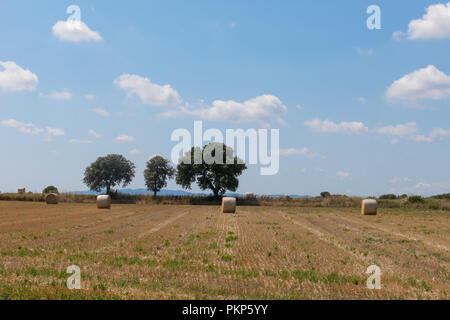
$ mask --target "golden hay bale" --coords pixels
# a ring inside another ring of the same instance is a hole
[[[53,193],[46,195],[45,200],[47,205],[48,204],[58,204],[59,198],[59,196],[57,194]]]
[[[18,190],[18,194],[25,194],[26,190],[25,188],[19,188]]]
[[[111,197],[108,195],[100,195],[98,196],[97,197],[97,208],[100,209],[111,209]]]
[[[235,213],[236,209],[236,198],[232,197],[224,197],[222,200],[222,212],[225,213]]]
[[[362,215],[376,215],[377,213],[377,203],[375,199],[364,199],[362,202],[362,212],[361,210]]]
[[[246,198],[253,199],[255,198],[255,194],[252,192],[248,192],[245,194]]]

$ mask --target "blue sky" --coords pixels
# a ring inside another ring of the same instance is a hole
[[[251,166],[241,177],[239,192],[302,194],[315,195],[324,190],[355,195],[376,195],[385,193],[432,194],[450,192],[450,61],[450,3],[433,1],[203,1],[73,1],[5,1],[0,4],[0,141],[0,191],[5,192],[24,186],[33,191],[41,191],[46,185],[55,185],[65,191],[86,189],[82,182],[84,168],[101,155],[120,152],[136,164],[136,177],[130,187],[144,187],[143,172],[148,157],[158,153],[168,158],[175,143],[170,140],[171,133],[178,128],[193,130],[193,120],[203,120],[204,129],[279,127],[281,153],[279,174],[271,176],[259,176],[259,166]],[[83,29],[77,33],[68,30],[66,9],[71,5],[80,6]],[[377,4],[381,10],[381,30],[369,30],[366,25],[368,5]],[[226,116],[221,108],[237,111],[233,118]],[[282,107],[272,104],[266,97],[276,97]],[[281,116],[284,125],[273,121]],[[180,188],[172,181],[168,188]]]

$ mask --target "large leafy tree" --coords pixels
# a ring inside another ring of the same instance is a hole
[[[116,154],[111,154],[104,157],[100,157],[88,167],[86,168],[83,181],[91,190],[99,192],[101,189],[106,188],[107,195],[111,192],[111,187],[122,185],[124,187],[130,184],[135,175],[135,166],[131,161],[127,160],[124,156]]]
[[[176,183],[187,189],[191,189],[192,183],[196,182],[201,190],[211,190],[215,197],[222,196],[227,190],[236,191],[239,185],[238,175],[239,177],[247,167],[243,161],[233,155],[233,149],[222,143],[213,142],[203,147],[204,148],[194,147],[181,158],[177,167]]]
[[[172,178],[175,174],[175,170],[170,164],[168,160],[160,156],[154,156],[147,162],[147,166],[144,172],[144,177],[146,186],[148,190],[153,191],[154,195],[154,198],[156,198],[157,193],[163,188],[167,186],[167,181]]]

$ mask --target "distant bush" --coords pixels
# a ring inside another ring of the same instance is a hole
[[[400,199],[404,199],[408,198],[408,195],[406,194],[401,194],[403,195],[399,196]]]
[[[386,199],[393,200],[397,199],[397,196],[394,194],[384,194],[386,195],[382,195],[378,198],[381,199]]]
[[[320,194],[322,198],[330,197],[331,196],[330,192],[326,191],[322,192]]]
[[[432,198],[439,199],[450,199],[450,193],[446,193],[448,194],[444,194],[432,196]]]
[[[59,193],[58,189],[54,186],[48,186],[41,192],[45,194],[52,193]]]
[[[425,201],[425,199],[423,197],[419,196],[410,196],[408,199],[409,202],[412,203],[424,203]]]

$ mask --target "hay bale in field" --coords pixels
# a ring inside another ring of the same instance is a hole
[[[53,193],[49,194],[47,194],[45,198],[46,204],[58,204],[59,198],[59,196],[57,194]]]
[[[111,209],[111,197],[108,195],[100,195],[98,196],[97,197],[97,208],[100,209]]]
[[[19,188],[18,190],[18,194],[25,194],[26,193],[26,189],[24,188]]]
[[[252,192],[247,192],[245,195],[247,199],[253,199],[255,198],[255,194]]]
[[[377,203],[375,199],[364,199],[362,202],[362,212],[361,210],[362,215],[376,215],[377,213]]]
[[[232,197],[224,197],[222,200],[222,212],[225,213],[235,213],[236,209],[236,198]]]

